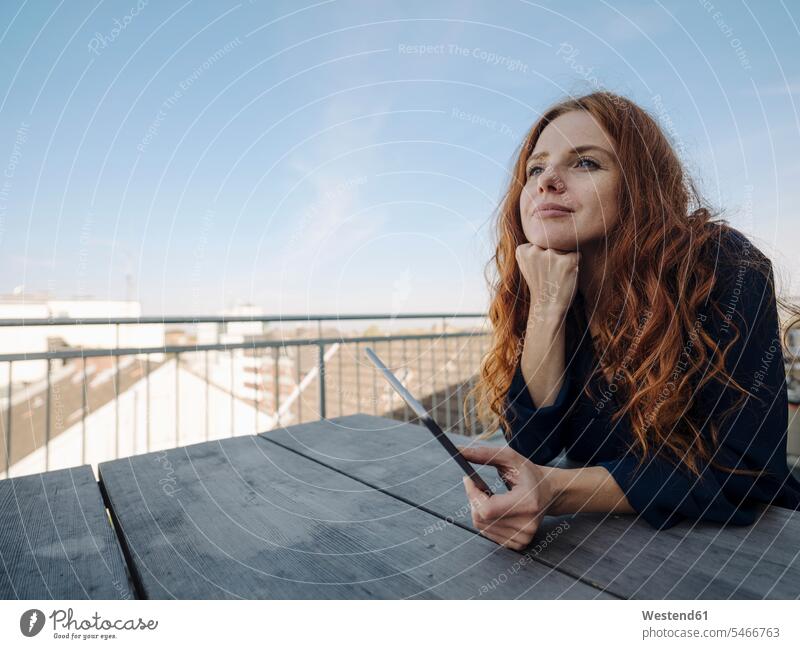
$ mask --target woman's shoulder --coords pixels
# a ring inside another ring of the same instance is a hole
[[[725,222],[709,224],[713,228],[712,233],[707,242],[707,250],[703,253],[714,257],[721,273],[741,267],[756,267],[769,265],[770,261],[766,254],[744,233]]]
[[[716,228],[714,233],[707,243],[707,248],[703,253],[711,263],[714,269],[715,285],[717,292],[737,287],[741,290],[745,286],[761,285],[772,281],[772,265],[770,260],[764,252],[745,234],[729,225],[724,225]]]
[[[775,299],[774,280],[771,261],[748,236],[731,226],[725,225],[714,236],[715,242],[706,254],[712,255],[715,279],[710,297],[724,313],[723,323],[735,320],[737,325],[749,326],[771,307]]]

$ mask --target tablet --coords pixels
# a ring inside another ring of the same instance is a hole
[[[481,491],[491,496],[493,492],[468,461],[462,455],[440,427],[418,400],[413,397],[397,378],[384,364],[370,347],[366,347],[365,350],[368,357],[382,373],[384,377],[409,406],[418,416],[424,424],[464,472]]]

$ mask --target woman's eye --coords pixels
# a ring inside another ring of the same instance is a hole
[[[576,164],[580,165],[584,163],[588,163],[593,166],[585,167],[591,169],[594,168],[599,168],[599,164],[591,158],[579,158]],[[527,177],[534,175],[534,171],[538,169],[540,170],[541,166],[536,165],[529,168],[526,173]]]
[[[589,163],[595,167],[599,166],[595,161],[589,158],[581,158],[578,160],[578,164],[580,164],[584,162],[588,162]]]

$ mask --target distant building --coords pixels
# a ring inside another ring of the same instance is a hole
[[[164,347],[165,329],[163,324],[105,325],[57,325],[0,327],[0,354],[27,352],[43,352],[67,348],[99,348],[104,349],[120,347]],[[0,296],[0,319],[93,318],[137,318],[141,316],[141,304],[136,301],[115,301],[88,299],[57,300],[41,294],[13,294]],[[14,385],[34,382],[46,378],[47,361],[22,361],[13,363],[12,381]],[[8,382],[7,366],[0,368],[0,387],[7,386]]]

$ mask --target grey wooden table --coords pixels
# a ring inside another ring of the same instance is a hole
[[[685,523],[657,533],[633,515],[579,514],[547,518],[528,549],[521,554],[492,543],[474,530],[459,470],[424,427],[362,414],[289,427],[257,435],[230,438],[101,463],[99,484],[87,466],[0,481],[0,598],[204,598],[319,598],[588,599],[798,598],[800,594],[800,513],[766,506],[754,526],[740,527]],[[495,491],[506,490],[492,467],[480,467],[481,474]],[[451,435],[457,443],[470,443],[467,438]]]

